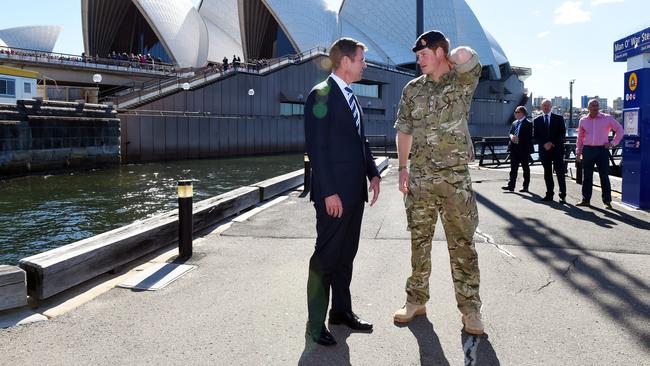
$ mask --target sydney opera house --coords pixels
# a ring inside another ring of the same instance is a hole
[[[201,144],[208,146],[211,156],[239,153],[242,141],[256,153],[294,151],[302,147],[302,110],[305,97],[313,85],[328,75],[326,48],[336,39],[343,36],[356,38],[368,46],[366,56],[368,66],[363,79],[352,86],[364,109],[367,133],[386,136],[392,140],[394,133],[393,125],[402,88],[415,74],[415,58],[411,50],[416,35],[416,1],[369,0],[342,0],[340,8],[331,10],[325,0],[203,0],[198,3],[188,0],[80,0],[84,48],[86,56],[105,57],[113,53],[151,55],[156,61],[171,64],[178,70],[192,70],[199,75],[182,84],[142,97],[147,90],[139,92],[137,103],[116,102],[123,114],[123,158],[138,160],[170,158],[163,154],[173,151],[172,158],[179,157],[180,141],[169,146],[155,147],[161,141],[179,140],[179,136],[168,137],[175,129],[155,130],[169,125],[170,118],[151,113],[147,121],[129,111],[181,111],[175,123],[177,127],[189,117],[190,132],[185,132],[191,144],[192,136],[209,139]],[[478,52],[483,68],[481,79],[473,100],[469,127],[473,136],[503,136],[516,105],[531,105],[523,81],[530,73],[529,69],[511,66],[505,53],[498,43],[481,25],[477,17],[464,0],[424,0],[424,30],[437,29],[447,34],[452,46],[468,45]],[[199,73],[208,65],[220,65],[225,56],[230,62],[235,54],[244,62],[264,60],[274,66],[259,69],[237,68],[208,77]],[[42,43],[54,44],[58,33],[56,27],[40,28]],[[0,31],[0,37],[8,46],[16,37],[16,32]],[[188,111],[203,118],[200,123],[188,116]],[[232,118],[243,122],[234,127]],[[252,123],[251,129],[241,127],[247,123]]]

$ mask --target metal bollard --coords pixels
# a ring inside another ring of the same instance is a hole
[[[187,259],[192,256],[192,248],[193,226],[192,214],[193,188],[191,180],[182,180],[177,182],[178,199],[179,209],[179,228],[178,232],[179,236],[179,254],[178,258]]]
[[[304,185],[303,194],[308,193],[310,190],[310,185],[311,179],[310,181],[311,171],[310,162],[307,153],[305,153],[304,156]]]

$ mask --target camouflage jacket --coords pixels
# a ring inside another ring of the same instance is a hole
[[[438,83],[423,75],[410,81],[403,89],[395,128],[400,131],[413,136],[412,148],[411,170],[424,171],[437,170],[466,164],[474,159],[474,152],[468,128],[468,119],[473,95],[476,88],[481,71],[481,66],[476,53],[472,51],[473,55],[471,59],[465,63],[454,67],[451,71],[441,77]]]

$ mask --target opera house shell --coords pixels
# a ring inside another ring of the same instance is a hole
[[[63,28],[62,26],[54,25],[40,25],[36,26],[27,26],[4,29],[0,30],[0,46],[5,47],[48,52],[52,52],[60,34]]]
[[[281,57],[288,54],[304,52],[317,47],[327,48],[337,37],[350,36],[360,40],[368,46],[367,59],[379,63],[412,67],[414,59],[411,49],[415,37],[416,1],[373,0],[344,0],[338,11],[329,10],[324,0],[202,0],[196,8],[190,0],[82,0],[82,24],[86,54],[104,56],[114,51],[119,53],[150,54],[181,67],[198,67],[236,55],[244,59],[257,59]],[[469,45],[479,53],[483,65],[488,67],[490,79],[501,79],[500,66],[508,62],[500,46],[482,27],[474,14],[464,0],[425,0],[424,29],[439,29],[447,35],[453,45]]]

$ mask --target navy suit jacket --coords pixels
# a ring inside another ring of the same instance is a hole
[[[534,138],[538,145],[538,150],[541,158],[550,156],[554,159],[562,158],[564,155],[564,144],[566,132],[566,128],[564,118],[560,115],[552,113],[550,115],[550,124],[548,130],[544,121],[544,116],[543,114],[534,119]],[[547,151],[543,146],[546,142],[552,142],[555,146]]]
[[[509,141],[508,149],[511,153],[520,154],[529,154],[534,152],[532,136],[533,136],[533,125],[528,119],[524,119],[520,128],[518,136],[519,141],[516,145],[511,141]],[[518,122],[516,119],[512,124],[510,129],[509,134],[514,134]]]
[[[312,169],[310,199],[317,204],[324,204],[324,198],[331,195],[338,194],[345,208],[362,200],[368,201],[367,180],[379,175],[365,135],[364,117],[359,104],[356,105],[361,112],[361,134],[357,132],[355,121],[352,112],[344,95],[337,84],[332,78],[328,79],[316,85],[311,91],[306,101],[304,110],[305,118],[305,140],[306,150],[310,160]]]

